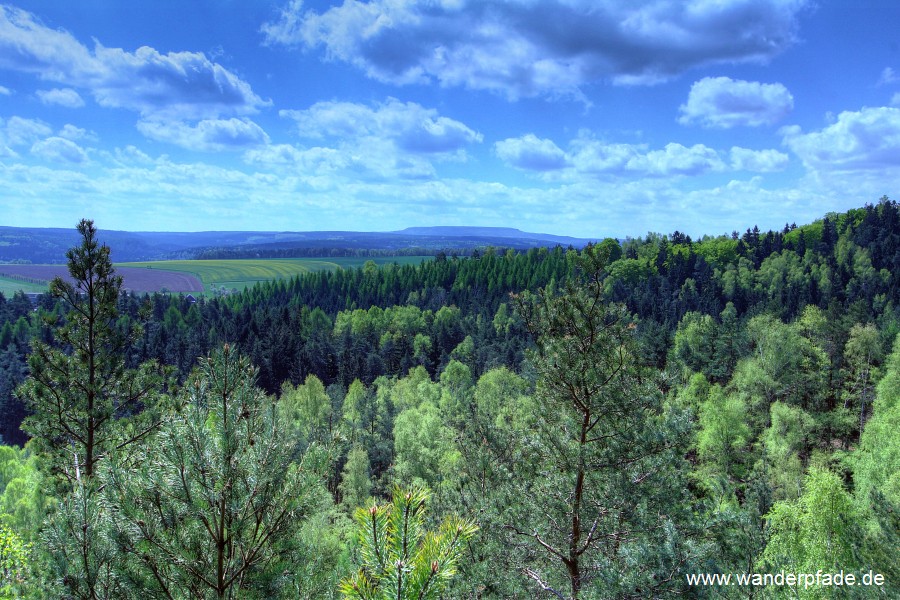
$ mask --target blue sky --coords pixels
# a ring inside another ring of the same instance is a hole
[[[585,237],[623,237],[678,230],[696,235],[782,227],[900,194],[900,3],[895,1],[721,0],[306,0],[159,0],[147,2],[35,0],[0,7],[0,225],[71,227],[82,217],[92,217],[101,228],[140,231],[245,230],[390,230],[427,225],[486,225]]]

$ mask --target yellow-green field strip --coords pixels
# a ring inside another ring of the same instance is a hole
[[[183,260],[117,263],[116,267],[124,267],[163,271],[189,273],[199,278],[207,291],[216,291],[223,287],[229,291],[233,289],[242,290],[259,282],[289,278],[299,275],[318,271],[360,267],[368,260],[372,260],[377,264],[382,265],[396,262],[400,264],[418,264],[431,257],[417,256],[402,256],[398,257],[379,257],[374,259],[347,257],[328,259],[301,258],[295,259],[246,259],[224,260]]]

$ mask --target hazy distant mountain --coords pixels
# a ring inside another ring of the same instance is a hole
[[[592,240],[538,233],[523,232],[513,228],[448,226],[444,227],[415,227],[393,232],[314,231],[310,232],[261,232],[245,231],[223,232],[134,232],[107,230],[99,230],[100,240],[110,246],[113,260],[119,262],[181,258],[234,258],[338,255],[366,250],[386,252],[433,254],[442,251],[463,253],[489,246],[525,249],[533,247],[558,245],[580,247]],[[65,251],[79,243],[79,235],[75,229],[51,228],[21,228],[0,226],[0,262],[65,263]]]
[[[539,233],[524,232],[518,229],[502,227],[447,226],[436,226],[432,227],[410,227],[393,233],[419,236],[436,237],[482,237],[495,239],[500,238],[511,238],[523,240],[538,240],[563,245],[583,246],[592,241],[598,241],[600,238],[578,238]]]

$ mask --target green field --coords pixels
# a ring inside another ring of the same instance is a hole
[[[48,285],[43,285],[26,282],[16,279],[0,276],[0,291],[6,298],[10,298],[12,296],[18,291],[42,293],[48,291]]]
[[[369,259],[380,265],[395,263],[402,264],[418,264],[433,257],[423,256],[398,256],[369,258],[342,257],[323,259],[306,258],[288,259],[193,260],[187,260],[117,263],[116,266],[133,267],[183,272],[194,274],[202,281],[207,291],[214,291],[223,287],[229,291],[233,289],[242,290],[259,282],[292,277],[300,274],[340,268],[353,268],[362,266]]]

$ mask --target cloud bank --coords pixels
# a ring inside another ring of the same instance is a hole
[[[294,0],[283,8],[278,19],[261,27],[267,43],[306,48],[324,47],[327,58],[352,64],[373,79],[396,84],[437,82],[441,85],[495,91],[512,99],[539,95],[578,95],[581,87],[592,82],[610,80],[619,84],[651,84],[670,79],[697,66],[728,63],[764,63],[796,42],[797,17],[807,0],[636,0],[628,2],[589,0],[512,0],[508,1],[436,0],[421,2],[389,0],[350,0],[321,12],[304,9],[302,0]]]
[[[202,53],[174,52],[163,54],[145,45],[132,52],[117,48],[107,48],[95,40],[93,49],[89,49],[68,32],[47,27],[32,14],[14,7],[0,6],[0,68],[35,74],[41,79],[85,90],[102,106],[134,110],[145,116],[191,119],[250,114],[269,104],[254,93],[248,83],[221,65],[212,61]],[[77,105],[77,92],[73,89],[48,91],[41,97],[43,101],[72,106]]]

